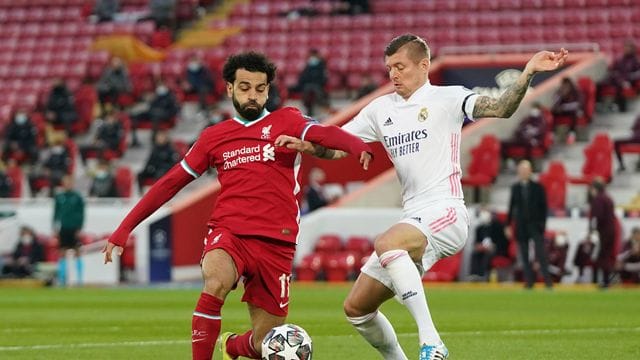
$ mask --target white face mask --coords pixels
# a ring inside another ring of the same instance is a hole
[[[159,95],[166,95],[168,92],[168,88],[165,86],[160,86],[156,88],[156,93]]]
[[[314,66],[320,63],[320,59],[317,57],[313,56],[309,58],[308,63],[309,65]]]
[[[201,68],[201,64],[199,62],[193,61],[188,64],[188,69],[192,71],[197,71]]]
[[[60,145],[57,145],[52,148],[52,152],[55,154],[62,154],[64,151],[64,147]]]
[[[105,170],[98,170],[95,175],[97,179],[103,179],[107,178],[108,174],[109,173]]]
[[[530,112],[530,116],[533,117],[539,117],[541,114],[541,110],[538,108],[532,108]]]
[[[20,113],[16,115],[15,119],[17,124],[22,125],[24,125],[27,121],[27,115],[22,113]]]
[[[567,239],[565,235],[563,234],[557,234],[555,238],[555,245],[559,247],[562,247],[566,245],[567,243]]]
[[[31,244],[33,242],[33,238],[32,235],[26,234],[21,236],[20,241],[22,244],[27,245]]]
[[[478,218],[479,218],[479,222],[482,224],[488,224],[491,222],[492,216],[490,212],[488,211],[481,211]]]

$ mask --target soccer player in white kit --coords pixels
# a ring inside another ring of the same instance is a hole
[[[380,305],[395,296],[406,306],[417,323],[420,345],[420,360],[446,359],[448,352],[432,321],[421,280],[422,276],[437,260],[455,254],[463,248],[468,234],[469,221],[461,187],[460,146],[462,124],[465,118],[472,120],[484,117],[508,118],[516,111],[535,72],[557,70],[566,60],[568,52],[564,49],[557,53],[545,51],[535,54],[529,61],[520,77],[498,99],[478,95],[461,86],[434,86],[429,83],[430,52],[425,41],[415,35],[407,34],[393,39],[385,50],[385,61],[395,92],[375,99],[361,110],[353,120],[342,128],[368,142],[381,141],[393,163],[402,187],[403,218],[375,240],[375,250],[365,265],[344,303],[344,310],[348,320],[365,339],[387,359],[408,359],[399,344],[391,323],[379,310]],[[306,152],[322,158],[337,159],[347,155],[343,152],[326,148],[283,135],[275,144]]]

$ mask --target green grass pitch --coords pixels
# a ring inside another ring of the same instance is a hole
[[[640,359],[640,289],[613,289],[604,292],[589,288],[559,288],[551,292],[543,290],[525,291],[518,287],[494,288],[471,286],[435,286],[427,284],[427,296],[434,320],[451,353],[450,359]],[[199,293],[198,289],[121,288],[117,289],[12,289],[0,288],[0,359],[190,359],[190,317]],[[289,321],[303,326],[314,339],[314,360],[353,359],[380,359],[377,353],[356,334],[343,318],[341,306],[350,284],[297,284],[293,283]],[[396,328],[401,343],[410,359],[416,359],[418,351],[416,328],[406,309],[393,300],[382,308]],[[239,301],[240,291],[235,291],[229,297],[223,310],[223,331],[246,331],[249,323],[245,304]],[[214,359],[221,358],[217,350]]]

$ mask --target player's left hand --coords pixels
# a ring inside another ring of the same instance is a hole
[[[529,61],[526,66],[525,70],[532,72],[532,73],[548,71],[552,71],[558,69],[565,63],[568,56],[568,51],[562,47],[559,52],[541,51],[535,54]]]
[[[107,242],[102,251],[105,255],[104,256],[104,264],[106,264],[112,262],[112,253],[114,249],[116,250],[116,254],[120,256],[122,255],[124,250],[123,247],[115,245],[114,243],[107,241]]]
[[[364,170],[368,170],[369,164],[370,163],[372,159],[372,155],[369,152],[363,151],[360,156],[360,157],[359,161],[362,166]]]
[[[311,142],[305,141],[295,137],[286,135],[281,135],[276,138],[275,143],[276,146],[283,146],[288,149],[313,155],[315,150],[314,146]]]

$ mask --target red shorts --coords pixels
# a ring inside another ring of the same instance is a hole
[[[224,229],[212,229],[206,237],[203,255],[214,249],[222,249],[231,256],[235,264],[238,274],[243,280],[245,290],[241,301],[252,304],[276,316],[287,316],[289,300],[289,286],[295,250],[295,244],[285,242],[278,240],[261,237],[243,236],[237,236]]]

